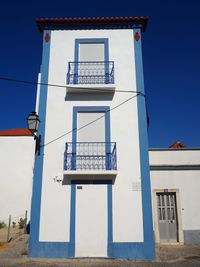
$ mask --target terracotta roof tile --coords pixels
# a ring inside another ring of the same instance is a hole
[[[41,32],[48,29],[53,30],[62,30],[66,28],[85,28],[83,27],[90,28],[96,27],[99,28],[107,28],[107,26],[112,25],[112,27],[116,26],[116,27],[120,28],[120,25],[126,28],[127,26],[127,28],[134,25],[140,25],[141,28],[143,32],[145,31],[147,24],[148,20],[148,16],[127,16],[123,17],[89,17],[67,18],[36,18],[35,20],[37,24],[39,31]]]
[[[180,141],[176,141],[175,143],[169,146],[169,148],[175,149],[180,148],[184,148],[187,146],[185,145],[181,142]]]
[[[16,128],[14,129],[0,130],[0,136],[32,136],[32,134],[29,129],[25,128]]]

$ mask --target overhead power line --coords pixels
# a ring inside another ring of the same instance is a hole
[[[105,117],[105,114],[114,110],[126,103],[132,99],[138,96],[142,96],[145,97],[145,94],[139,91],[123,90],[115,90],[115,92],[126,93],[132,93],[137,94],[127,99],[116,106],[107,111],[100,117],[86,124],[79,128],[74,128],[68,132],[64,133],[64,134],[52,140],[41,146],[42,147],[46,146],[54,142],[71,133],[74,131],[79,131],[84,128],[88,126]],[[42,85],[50,86],[55,87],[66,88],[67,86],[68,85],[63,85],[44,83],[32,81],[22,80],[5,77],[1,77],[0,75],[0,80],[3,80],[13,82],[29,84]],[[106,89],[92,88],[87,88],[87,90],[95,91],[108,92]],[[86,88],[78,88],[78,89],[82,90]],[[77,90],[77,88],[75,89]]]
[[[62,85],[56,84],[44,83],[32,81],[16,79],[11,78],[7,77],[1,77],[0,75],[0,80],[2,80],[12,82],[28,84],[41,85],[50,86],[52,87],[65,88],[70,85]],[[128,90],[115,90],[115,92],[122,93],[136,93],[145,96],[142,92],[138,91]],[[92,91],[108,92],[108,90],[107,89],[99,88],[88,88],[87,86],[87,90]],[[79,88],[81,87],[77,88],[75,89],[77,90],[85,90],[85,88]]]
[[[127,99],[119,104],[115,106],[109,110],[103,113],[105,114],[101,116],[100,117],[86,124],[79,128],[76,127],[69,131],[48,142],[45,144],[40,146],[42,147],[46,146],[66,136],[70,134],[75,131],[77,131],[77,132],[83,129],[84,128],[85,128],[92,124],[106,116],[105,115],[106,113],[110,112],[118,108],[131,100],[136,97],[142,94],[137,93],[137,94]]]

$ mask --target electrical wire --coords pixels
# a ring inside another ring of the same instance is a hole
[[[136,97],[140,95],[142,96],[144,96],[139,93],[136,94],[136,95],[129,98],[119,104],[115,106],[109,110],[103,113],[105,114],[101,116],[100,117],[84,125],[79,128],[76,127],[69,131],[48,142],[45,144],[40,146],[42,147],[46,146],[62,138],[67,135],[73,133],[71,132],[77,131],[77,132],[83,129],[92,124],[106,116],[105,115],[106,113],[110,112],[118,108],[131,100]]]
[[[138,96],[141,96],[146,97],[144,96],[146,95],[139,91],[123,90],[115,90],[115,92],[126,93],[135,93],[136,95],[127,99],[116,106],[107,111],[100,117],[86,124],[79,128],[74,128],[68,132],[52,140],[41,146],[42,147],[46,146],[58,140],[71,133],[75,131],[78,131],[90,125],[103,118],[107,112],[110,112],[117,108],[126,103],[132,99]],[[13,82],[29,84],[42,85],[50,86],[55,87],[66,88],[67,86],[68,85],[63,85],[44,83],[32,81],[22,80],[4,77],[1,77],[0,75],[0,80],[3,80]],[[108,92],[106,89],[92,88],[87,88],[87,90],[95,91]],[[76,88],[76,90],[78,89],[83,90],[86,88]]]
[[[66,85],[53,84],[38,82],[25,80],[15,79],[11,78],[3,77],[0,76],[0,80],[8,81],[12,82],[28,84],[41,85],[49,86],[54,87],[65,88],[68,86]],[[141,95],[145,96],[142,92],[138,91],[126,90],[115,90],[115,92],[122,93],[137,93]],[[92,91],[108,92],[108,90],[107,89],[95,88],[87,88],[87,90]],[[76,88],[76,90],[85,90],[85,88]]]

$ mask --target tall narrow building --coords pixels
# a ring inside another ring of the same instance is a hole
[[[100,257],[150,259],[154,259],[154,244],[152,220],[151,195],[148,153],[147,123],[145,103],[141,40],[146,28],[148,17],[116,17],[106,18],[101,18],[60,18],[40,19],[36,20],[39,30],[43,35],[43,49],[41,70],[37,95],[36,111],[39,115],[40,123],[38,134],[41,138],[40,153],[36,153],[34,175],[31,214],[31,226],[29,252],[31,257],[60,257],[64,258],[85,257]]]

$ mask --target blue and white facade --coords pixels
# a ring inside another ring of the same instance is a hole
[[[150,180],[148,153],[147,126],[144,91],[141,42],[141,33],[144,29],[146,19],[133,18],[127,21],[114,19],[102,22],[94,19],[89,22],[82,20],[79,27],[79,22],[72,23],[67,20],[38,20],[38,24],[43,34],[43,50],[41,72],[38,79],[42,84],[38,87],[36,109],[41,122],[38,134],[41,135],[42,144],[40,155],[36,155],[34,173],[33,189],[31,213],[31,231],[29,249],[30,257],[60,257],[64,258],[85,257],[103,257],[149,259],[154,259],[154,248]]]

